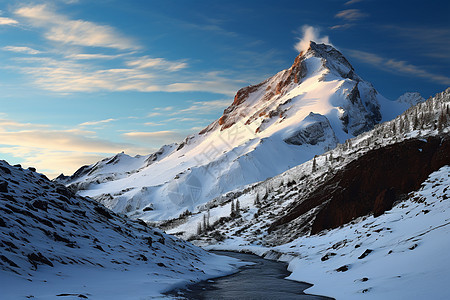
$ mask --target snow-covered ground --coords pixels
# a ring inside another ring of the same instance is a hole
[[[167,271],[160,267],[155,268],[141,262],[142,265],[118,267],[113,268],[109,267],[104,268],[87,265],[71,266],[60,265],[52,267],[46,266],[29,276],[22,277],[0,270],[1,299],[9,300],[22,299],[73,299],[79,300],[84,296],[89,299],[119,300],[128,299],[132,300],[157,299],[172,299],[162,294],[175,288],[179,288],[203,280],[227,275],[235,272],[243,263],[224,256],[210,255],[202,259],[201,269],[204,273],[195,271],[187,272],[184,267],[175,268],[171,271]],[[199,265],[194,263],[194,267]]]
[[[449,280],[450,275],[443,274],[450,266],[450,257],[445,245],[449,245],[450,203],[450,166],[445,166],[430,176],[421,189],[410,194],[407,199],[377,218],[370,215],[364,216],[336,229],[312,235],[308,229],[296,228],[295,224],[283,231],[268,232],[268,228],[278,219],[286,214],[302,197],[314,191],[316,187],[351,163],[374,150],[402,143],[409,140],[428,144],[427,138],[441,140],[441,146],[450,134],[450,88],[432,98],[409,109],[392,121],[381,124],[372,130],[356,137],[328,152],[272,178],[220,196],[199,207],[192,215],[166,222],[164,226],[167,232],[180,236],[208,249],[247,251],[263,256],[290,262],[291,279],[314,283],[309,292],[344,299],[422,299],[429,293],[433,299],[447,299],[450,295],[445,288],[445,281]],[[231,208],[238,200],[240,205],[240,217],[231,217]],[[211,227],[198,236],[198,225],[203,226],[205,217]],[[359,258],[364,252],[368,256]]]
[[[450,115],[445,123],[442,119],[442,113],[446,114],[450,107],[450,88],[445,91],[426,101],[411,108],[393,120],[378,125],[372,130],[361,134],[329,151],[272,178],[231,191],[197,207],[190,215],[162,224],[164,229],[171,234],[175,234],[188,240],[197,234],[197,225],[203,222],[204,215],[210,214],[209,223],[213,224],[230,216],[232,202],[240,201],[241,207],[241,220],[227,220],[220,223],[224,225],[220,230],[224,235],[234,235],[237,231],[241,235],[247,235],[249,241],[262,242],[267,238],[263,234],[275,219],[285,214],[289,207],[304,195],[314,191],[315,187],[341,170],[350,163],[356,160],[370,151],[412,139],[420,139],[424,140],[428,137],[449,135],[450,131]],[[256,199],[260,199],[261,205],[256,205]]]
[[[218,256],[207,252],[187,242],[177,239],[149,226],[142,222],[133,221],[115,214],[93,200],[74,195],[63,186],[52,183],[43,175],[31,170],[25,170],[18,166],[11,166],[4,161],[0,161],[0,299],[80,299],[79,295],[93,299],[146,299],[162,297],[163,292],[198,281],[231,273],[242,263],[229,257]]]
[[[398,204],[391,210],[376,218],[372,216],[363,217],[339,228],[316,235],[301,237],[287,244],[270,248],[252,245],[241,238],[229,239],[220,244],[207,246],[207,249],[247,251],[263,256],[289,262],[289,269],[293,273],[287,278],[295,280],[315,283],[307,292],[325,295],[339,299],[450,299],[450,292],[447,287],[450,280],[450,253],[448,248],[450,244],[450,166],[446,166],[430,175],[420,190],[410,194],[407,200]]]

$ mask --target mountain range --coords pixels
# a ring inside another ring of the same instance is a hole
[[[297,55],[292,66],[257,84],[240,89],[231,104],[216,121],[180,142],[164,146],[154,153],[132,157],[123,153],[80,168],[71,176],[60,175],[52,181],[32,168],[26,169],[0,160],[0,270],[3,298],[53,299],[57,297],[119,299],[162,297],[165,292],[192,283],[235,272],[243,263],[231,258],[216,255],[204,250],[227,250],[253,253],[266,258],[288,262],[289,279],[314,283],[308,292],[344,299],[401,299],[448,299],[446,285],[450,279],[448,245],[450,234],[450,87],[426,100],[417,93],[406,93],[394,101],[383,98],[371,84],[360,77],[345,57],[333,46],[311,42],[308,49]]]
[[[91,197],[116,212],[147,221],[160,221],[176,217],[188,211],[194,211],[196,207],[222,194],[277,175],[326,151],[335,148],[337,144],[373,128],[377,124],[393,118],[411,106],[424,100],[418,93],[407,93],[395,101],[388,100],[379,94],[371,84],[361,78],[343,55],[332,46],[311,42],[309,48],[296,57],[291,67],[258,84],[239,89],[230,107],[225,109],[222,116],[198,133],[187,137],[183,142],[164,146],[156,152],[149,155],[132,157],[122,153],[89,166],[84,166],[69,177],[61,175],[56,180],[82,195]]]

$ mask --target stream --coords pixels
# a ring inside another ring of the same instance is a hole
[[[215,254],[224,255],[237,258],[243,261],[252,262],[253,264],[244,266],[236,273],[226,276],[200,282],[189,286],[185,289],[172,291],[167,294],[178,299],[268,299],[273,300],[280,299],[333,299],[328,297],[305,294],[303,291],[313,285],[306,283],[283,279],[291,274],[287,269],[287,263],[264,259],[256,255],[224,251],[214,251]]]

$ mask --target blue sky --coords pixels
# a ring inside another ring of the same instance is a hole
[[[163,144],[181,140],[187,135],[198,131],[221,115],[224,108],[230,104],[236,91],[243,86],[257,83],[281,70],[289,67],[297,54],[294,46],[306,33],[319,41],[326,38],[348,58],[360,76],[372,83],[379,92],[391,100],[408,91],[418,91],[426,98],[450,86],[450,5],[448,1],[384,1],[380,0],[276,1],[156,1],[142,0],[130,1],[102,0],[0,1],[0,158],[27,166],[34,166],[50,176],[71,173],[81,166],[121,151],[131,154],[147,154]]]

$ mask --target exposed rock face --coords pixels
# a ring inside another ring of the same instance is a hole
[[[274,231],[279,226],[288,223],[314,209],[315,209],[311,230],[313,234],[325,229],[335,228],[351,221],[352,219],[372,213],[377,216],[392,208],[393,203],[398,200],[405,194],[418,189],[423,181],[433,172],[445,165],[450,164],[450,136],[441,137],[431,137],[426,140],[409,140],[383,148],[371,151],[351,163],[333,177],[316,188],[314,192],[308,195],[306,199],[299,199],[300,204],[296,206],[284,216],[272,224],[269,230]],[[301,227],[308,224],[300,223],[295,226]]]
[[[338,141],[335,135],[327,118],[323,116],[318,114],[311,113],[304,121],[312,123],[297,131],[292,135],[284,140],[287,144],[300,145],[306,144],[315,145],[328,140],[330,143],[330,147],[335,147]]]

